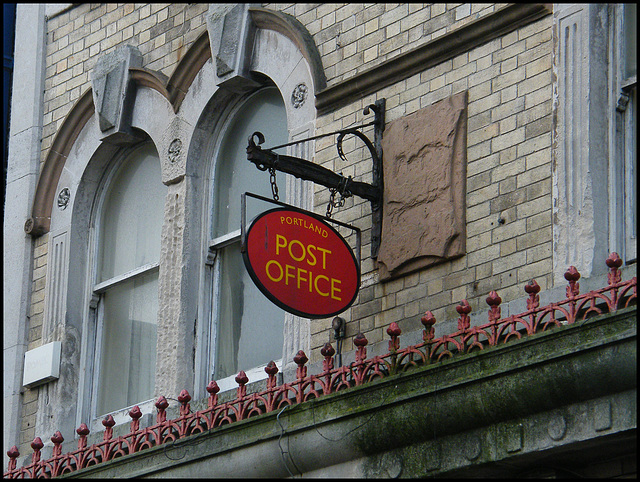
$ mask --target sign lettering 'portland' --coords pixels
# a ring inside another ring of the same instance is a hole
[[[272,302],[291,313],[310,318],[322,318],[336,315],[347,309],[354,301],[359,289],[360,273],[358,264],[348,244],[333,227],[313,216],[293,209],[277,208],[260,214],[252,223],[246,234],[246,248],[243,253],[245,265],[251,277],[258,287]]]

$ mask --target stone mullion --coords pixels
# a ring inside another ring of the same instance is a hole
[[[165,204],[165,210],[161,244],[161,252],[159,272],[159,290],[156,368],[155,395],[176,393],[185,388],[191,390],[194,378],[192,349],[193,345],[193,325],[186,318],[186,307],[183,301],[187,295],[188,274],[185,269],[185,241],[187,180],[183,178],[180,182],[169,185]]]

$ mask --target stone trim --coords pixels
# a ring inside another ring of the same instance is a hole
[[[38,237],[49,232],[51,221],[51,212],[54,205],[58,183],[69,153],[85,125],[94,114],[93,89],[89,88],[80,98],[65,119],[45,159],[35,192],[31,217],[26,220],[24,227],[25,232],[34,237]],[[130,70],[132,79],[139,85],[148,87],[158,91],[162,95],[170,101],[170,95],[167,89],[163,86],[162,81],[158,74],[145,69],[134,68]],[[180,107],[173,104],[174,112]]]
[[[138,86],[147,87],[157,91],[171,103],[171,95],[167,89],[166,85],[168,80],[160,73],[141,68],[130,68],[129,71],[132,80],[135,81]],[[174,113],[178,111],[179,106],[172,104]]]
[[[51,211],[54,204],[57,186],[68,155],[82,129],[94,113],[93,91],[90,87],[80,98],[65,119],[53,142],[45,160],[37,185],[33,204],[31,217],[26,220],[24,227],[25,232],[34,237],[38,237],[50,231]],[[166,84],[159,74],[142,68],[136,68],[130,69],[131,77],[139,85],[148,87],[157,91],[166,98],[172,105],[174,112],[178,111],[189,87],[195,76],[210,57],[210,50],[206,31],[194,44],[178,66],[175,73]]]
[[[173,73],[166,84],[166,88],[169,93],[169,100],[174,109],[174,112],[178,112],[182,103],[191,84],[202,67],[211,57],[211,52],[209,42],[208,32],[205,30],[192,45],[181,61],[176,67]]]
[[[50,231],[51,211],[54,204],[58,182],[68,155],[82,129],[94,113],[94,107],[92,90],[88,89],[80,98],[67,116],[61,128],[55,138],[46,158],[38,181],[34,198],[31,217],[25,222],[24,231],[34,237],[38,237]]]
[[[93,93],[90,87],[80,98],[64,121],[54,140],[45,160],[35,193],[31,217],[26,220],[24,230],[28,234],[36,238],[50,231],[51,211],[54,204],[58,181],[68,155],[84,125],[94,113]],[[204,31],[193,44],[178,65],[170,78],[166,81],[158,74],[147,69],[130,68],[130,74],[137,84],[154,89],[170,101],[175,113],[179,111],[181,105],[191,84],[204,65],[211,57],[208,32]],[[281,33],[289,38],[298,47],[310,66],[316,91],[322,89],[326,84],[319,53],[310,35],[299,21],[289,15],[265,9],[249,9],[252,19],[258,28],[268,29]]]
[[[250,8],[249,11],[251,17],[257,28],[272,30],[280,33],[290,39],[302,54],[308,63],[314,83],[314,87],[316,95],[326,87],[326,78],[317,46],[305,26],[300,23],[296,18],[284,13],[261,8]]]
[[[613,90],[608,87],[614,76],[607,46],[613,36],[611,21],[613,15],[612,6],[605,4],[559,4],[554,11],[553,90],[552,134],[553,244],[553,278],[555,283],[562,283],[564,267],[569,261],[586,277],[604,270],[598,261],[609,252],[616,251],[624,258],[624,247],[612,241],[610,225],[626,217],[623,212],[616,212],[614,205],[624,205],[623,199],[615,200],[615,185],[618,181],[610,170],[611,163],[623,164],[611,142],[611,132],[616,130]]]
[[[551,4],[518,4],[509,5],[491,14],[479,19],[408,52],[383,62],[376,66],[335,85],[316,93],[316,107],[320,116],[407,78],[524,26],[553,13]]]
[[[249,4],[230,4],[223,7],[210,5],[207,15],[206,20],[211,50],[212,60],[216,76],[216,85],[238,93],[250,92],[259,86],[249,73],[249,66],[252,56],[252,49],[255,43],[255,27],[251,21],[248,12]]]

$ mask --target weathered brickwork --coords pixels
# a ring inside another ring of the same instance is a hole
[[[32,290],[27,337],[28,349],[36,348],[42,345],[42,328],[44,317],[44,313],[46,285],[46,268],[48,249],[48,235],[43,235],[35,241],[32,281]],[[23,399],[22,420],[20,430],[20,443],[27,447],[35,437],[35,423],[39,392],[38,388],[30,389],[24,388]]]
[[[342,4],[289,4],[266,4],[266,8],[282,11],[296,17],[308,30],[313,37],[322,57],[328,85],[332,85],[378,65],[389,59],[445,34],[494,11],[495,4],[461,5],[412,3],[404,4],[385,4],[381,3],[365,4],[356,3]]]
[[[29,349],[35,348],[41,345],[43,316],[44,316],[45,296],[47,256],[48,248],[48,234],[38,239],[36,242],[34,253],[33,276],[31,305],[28,338],[28,345]]]
[[[375,261],[370,258],[371,211],[369,202],[352,198],[333,217],[362,229],[362,287],[356,303],[342,316],[349,321],[343,352],[353,350],[352,337],[361,331],[372,344],[384,340],[389,323],[398,322],[404,332],[420,329],[420,316],[429,309],[439,321],[456,318],[455,304],[466,298],[476,312],[486,309],[485,299],[489,291],[497,288],[504,301],[524,297],[523,284],[534,277],[543,290],[552,286],[551,176],[552,16],[548,16],[439,64],[317,118],[316,135],[371,121],[363,112],[364,107],[385,97],[387,123],[461,92],[468,90],[467,174],[467,255],[384,283],[378,282]],[[43,162],[66,115],[91,84],[90,73],[98,57],[123,44],[132,44],[143,54],[143,67],[170,76],[193,42],[206,30],[207,4],[77,4],[48,20],[42,146]],[[348,4],[265,4],[265,8],[282,11],[295,17],[311,33],[320,53],[328,86],[333,86],[496,11],[494,4]],[[315,141],[315,163],[365,182],[371,182],[372,163],[367,151],[355,137],[344,141],[345,163],[336,156],[335,139],[327,137]],[[30,349],[41,345],[48,235],[36,239],[28,342]],[[21,443],[33,441],[38,389],[25,391]],[[312,321],[310,360],[320,360],[319,350],[331,337],[331,320]],[[316,185],[314,209],[324,215],[330,192]],[[364,131],[372,138],[373,130]]]

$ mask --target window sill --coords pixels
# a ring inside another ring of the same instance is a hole
[[[142,402],[108,413],[93,418],[89,427],[91,433],[104,432],[105,428],[102,422],[108,415],[112,416],[115,422],[114,428],[114,432],[119,431],[119,427],[126,426],[123,433],[126,433],[130,430],[128,425],[131,421],[131,417],[129,416],[129,412],[133,407],[137,405],[142,413],[143,418],[148,415],[153,416],[157,411],[155,406],[156,398]]]
[[[249,380],[249,384],[254,382],[258,382],[268,378],[265,368],[268,364],[264,364],[257,367],[244,371]],[[236,374],[216,381],[220,389],[221,394],[228,391],[234,390],[238,388],[238,384],[235,379],[237,375]],[[280,373],[282,370],[282,359],[274,361]]]

